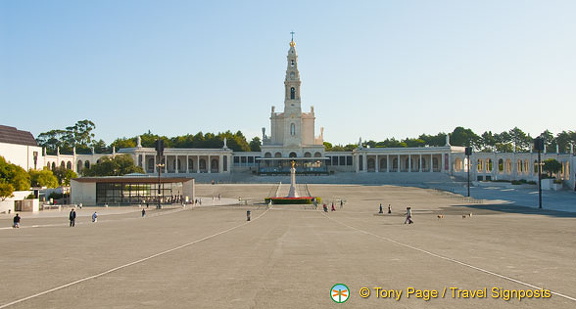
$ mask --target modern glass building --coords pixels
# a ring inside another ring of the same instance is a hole
[[[161,177],[161,178],[144,175],[142,176],[125,176],[103,177],[85,177],[72,179],[71,184],[71,203],[76,204],[93,205],[102,206],[106,205],[113,206],[122,206],[151,203],[156,205],[159,201],[164,204],[188,202],[194,200],[195,196],[194,183],[194,179],[186,177]]]

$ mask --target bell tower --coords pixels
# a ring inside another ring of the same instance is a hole
[[[291,32],[292,38],[287,57],[287,66],[285,79],[284,83],[285,87],[284,112],[285,119],[284,128],[284,139],[283,144],[287,146],[298,147],[302,146],[302,115],[300,91],[301,86],[301,82],[298,67],[298,56],[295,48],[296,44],[293,38],[295,32]]]
[[[287,65],[285,73],[284,85],[285,89],[284,98],[284,107],[283,111],[279,112],[273,106],[270,114],[271,128],[271,134],[267,136],[263,130],[262,145],[263,161],[269,161],[270,167],[277,163],[271,163],[276,160],[282,161],[288,158],[292,160],[315,160],[313,161],[323,160],[324,152],[323,139],[322,134],[318,137],[314,136],[315,128],[315,120],[314,109],[312,106],[309,112],[302,112],[301,89],[301,81],[298,66],[298,55],[296,51],[296,44],[294,40],[294,32],[291,32],[292,38],[289,44],[289,48],[287,56]]]
[[[301,110],[301,103],[300,92],[301,82],[298,67],[298,56],[295,48],[296,44],[293,39],[294,32],[291,32],[292,36],[292,39],[290,43],[290,48],[288,52],[287,59],[287,64],[286,75],[284,83],[285,87],[285,108],[296,107]]]

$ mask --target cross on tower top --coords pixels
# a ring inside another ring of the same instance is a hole
[[[293,39],[295,32],[293,31],[291,31],[292,39],[290,43],[290,46],[293,47],[295,46],[295,43]]]

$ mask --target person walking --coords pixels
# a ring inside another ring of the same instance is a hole
[[[141,216],[144,217],[146,216],[146,210],[144,209],[142,209]]]
[[[328,208],[326,204],[324,202],[323,207],[324,212],[328,212]]]
[[[97,222],[97,218],[98,218],[97,212],[94,212],[92,215],[92,222],[96,223]]]
[[[69,214],[70,227],[74,227],[75,225],[76,213],[74,209],[71,209],[70,213]]]
[[[13,219],[13,228],[19,228],[20,226],[20,220],[21,218],[17,212],[15,216]]]
[[[388,207],[388,214],[391,214],[392,212],[391,204],[389,204]]]
[[[333,202],[332,201],[331,207],[331,211],[335,211],[335,207]]]
[[[412,212],[411,207],[407,207],[406,218],[404,224],[409,223],[407,224],[411,224],[414,223],[412,219]]]
[[[383,208],[381,203],[380,202],[379,209],[379,214],[383,214]]]

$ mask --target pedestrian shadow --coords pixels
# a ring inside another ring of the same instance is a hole
[[[530,215],[540,215],[552,217],[567,218],[576,218],[576,213],[572,212],[537,208],[517,205],[515,204],[462,204],[458,205],[454,205],[447,207],[442,207],[444,213],[458,211],[464,213],[471,213],[479,215],[488,215],[502,213],[529,214]]]

